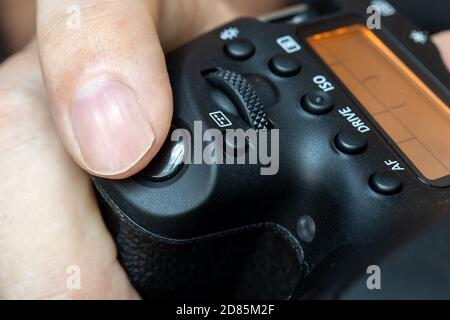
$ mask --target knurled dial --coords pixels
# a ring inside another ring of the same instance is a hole
[[[206,80],[217,89],[226,94],[236,107],[241,117],[254,129],[269,129],[269,122],[262,103],[256,92],[249,81],[242,75],[236,72],[228,70],[218,69],[206,75]]]

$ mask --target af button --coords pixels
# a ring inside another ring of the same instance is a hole
[[[397,193],[401,191],[403,184],[402,180],[399,174],[390,170],[380,170],[375,173],[370,177],[369,181],[370,187],[376,192],[385,195],[392,195]]]

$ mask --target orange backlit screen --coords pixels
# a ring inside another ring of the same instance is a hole
[[[450,109],[370,30],[361,25],[353,25],[309,37],[308,41],[311,46],[354,95],[422,174],[429,180],[434,180],[450,175]]]

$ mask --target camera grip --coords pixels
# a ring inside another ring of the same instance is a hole
[[[200,299],[204,300],[219,299],[288,299],[304,275],[304,267],[301,262],[303,253],[298,244],[287,231],[274,225],[266,224],[256,225],[193,240],[179,241],[161,238],[144,231],[132,222],[118,215],[105,207],[103,212],[109,229],[113,235],[117,246],[119,260],[129,276],[132,283],[143,298],[160,300],[171,299]]]

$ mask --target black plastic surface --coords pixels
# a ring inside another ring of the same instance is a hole
[[[251,127],[228,94],[210,83],[205,77],[205,70],[229,70],[246,78],[265,107],[265,113],[273,128],[280,130],[280,167],[277,175],[261,176],[260,165],[186,165],[172,178],[163,182],[152,182],[138,176],[122,181],[111,181],[95,178],[95,184],[118,229],[119,252],[123,263],[140,290],[151,298],[152,282],[141,279],[148,273],[154,278],[170,269],[182,271],[169,261],[178,261],[180,251],[167,248],[180,245],[201,242],[215,244],[209,241],[219,235],[238,245],[240,239],[237,230],[268,224],[282,229],[289,239],[285,246],[277,247],[277,252],[291,257],[287,261],[298,263],[298,271],[307,275],[306,280],[300,282],[298,293],[308,294],[307,285],[326,291],[333,284],[325,279],[345,278],[358,271],[348,267],[368,255],[375,258],[393,250],[394,244],[414,236],[421,229],[450,213],[450,179],[446,177],[438,181],[429,181],[422,177],[410,162],[395,146],[359,103],[309,47],[305,39],[308,35],[349,24],[365,23],[368,1],[349,1],[343,1],[342,9],[296,25],[262,23],[253,19],[240,19],[207,34],[172,53],[167,58],[174,94],[175,110],[174,125],[194,132],[194,121],[202,121],[203,130],[219,127],[209,114],[220,111],[229,119],[231,129]],[[374,31],[445,103],[450,104],[450,77],[431,42],[420,46],[409,40],[408,33],[416,27],[398,13],[383,19],[383,29]],[[367,150],[357,155],[347,155],[337,150],[334,141],[337,134],[354,127],[338,112],[342,107],[349,107],[371,129],[363,134],[367,140]],[[284,36],[290,36],[301,45],[301,50],[289,54],[302,63],[302,71],[289,77],[281,77],[272,72],[269,61],[276,55],[286,53],[275,40]],[[334,84],[335,89],[328,92],[334,102],[334,109],[317,117],[299,106],[302,97],[319,88],[313,80],[318,74]],[[398,173],[403,183],[402,191],[387,197],[374,191],[368,182],[372,174],[380,170],[391,170],[386,161],[397,161],[405,170]],[[227,42],[220,38],[220,32],[229,27],[238,28],[240,38],[251,39],[256,51],[248,60],[238,61],[228,58],[222,49]],[[164,267],[155,269],[158,259],[146,259],[152,249],[146,241],[173,255],[164,260]],[[203,271],[211,267],[211,250],[200,246],[194,256]],[[279,298],[277,287],[292,288],[300,278],[291,273],[282,282],[272,281],[274,297]],[[171,282],[169,277],[163,277],[171,289],[169,296],[186,285],[187,279]],[[202,297],[216,292],[212,279],[207,277],[211,286],[202,286]],[[229,277],[216,277],[229,282],[244,283],[238,272]],[[140,235],[133,241],[131,253],[123,246],[133,235],[134,230]],[[248,254],[233,255],[244,264]],[[263,273],[270,279],[279,279],[273,272]],[[181,290],[179,296],[189,297],[189,291]],[[190,273],[193,282],[202,273]],[[258,250],[274,248],[262,243]],[[303,216],[308,216],[308,222],[298,222]],[[292,259],[292,247],[299,256]],[[346,266],[341,270],[334,269],[338,265]]]

